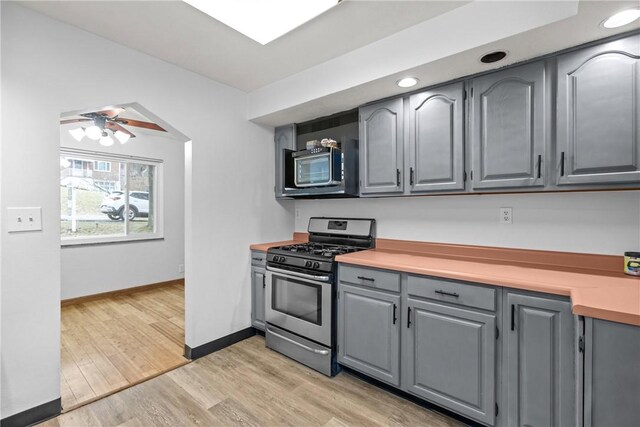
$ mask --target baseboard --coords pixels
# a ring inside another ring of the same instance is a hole
[[[177,279],[173,280],[123,289],[95,294],[63,300],[61,302],[61,306],[65,306],[83,303],[104,298],[119,296],[169,286],[178,285],[184,286],[184,279]]]
[[[61,397],[54,400],[37,406],[24,411],[5,418],[0,421],[0,427],[20,427],[29,426],[40,423],[54,417],[58,416],[61,412]]]
[[[249,327],[215,340],[196,347],[192,348],[185,344],[184,356],[188,359],[194,360],[215,352],[253,336],[256,334],[256,329],[252,327]]]

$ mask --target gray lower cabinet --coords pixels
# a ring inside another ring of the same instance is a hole
[[[265,273],[266,253],[258,251],[253,251],[251,255],[252,256],[251,263],[251,323],[253,327],[264,331],[265,327]]]
[[[452,191],[464,189],[464,102],[464,85],[463,82],[412,95],[409,101],[409,193],[417,193],[435,191]]]
[[[575,320],[571,312],[570,301],[509,292],[505,300],[504,348],[503,369],[507,417],[505,425],[512,426],[546,427],[555,426],[577,426],[577,406],[576,331]]]
[[[407,317],[405,349],[406,390],[423,398],[471,418],[493,426],[495,418],[496,348],[496,315],[409,298],[407,298]]]
[[[585,324],[585,361],[584,365],[585,375],[585,400],[584,427],[630,427],[639,425],[640,415],[640,327],[637,326],[587,318]]]
[[[640,34],[630,37],[566,54],[558,57],[557,132],[558,184],[640,183]]]
[[[545,114],[548,102],[545,95],[545,62],[541,61],[482,76],[472,80],[472,122],[470,126],[470,139],[472,162],[472,182],[474,190],[484,189],[545,186],[544,163],[546,159]]]
[[[251,267],[251,274],[252,298],[252,313],[251,318],[252,322],[252,326],[261,330],[265,330],[265,269],[260,267]]]
[[[359,108],[360,122],[360,139],[359,143],[360,163],[360,191],[362,195],[391,193],[403,193],[402,175],[403,163],[404,114],[402,97]]]
[[[400,386],[400,294],[396,295],[371,289],[362,288],[341,283],[339,288],[338,333],[338,362],[367,374],[375,378],[395,386]]]
[[[295,134],[295,125],[291,124],[275,128],[275,133],[274,137],[275,145],[275,198],[286,198],[286,180],[286,150],[295,150],[296,139]]]

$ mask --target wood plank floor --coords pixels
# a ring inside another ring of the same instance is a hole
[[[184,286],[175,284],[124,295],[111,296],[61,307],[61,388],[62,404],[65,411],[119,390],[189,362],[183,357],[184,345]]]
[[[344,372],[333,378],[329,378],[264,347],[264,339],[258,335],[184,366],[48,421],[41,425],[48,427],[79,426],[186,426],[190,425],[211,426],[318,426],[334,427],[355,426],[462,426],[459,422],[391,394]]]

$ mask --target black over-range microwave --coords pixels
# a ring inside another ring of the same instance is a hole
[[[285,150],[284,175],[285,187],[283,192],[285,196],[300,198],[341,197],[357,197],[359,193],[358,148],[358,127],[356,111],[314,120],[306,123],[296,125],[296,145],[301,148],[305,147],[307,141],[329,138],[336,140],[338,146],[330,147],[319,146],[310,149],[290,150]]]

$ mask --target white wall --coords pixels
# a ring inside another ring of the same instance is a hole
[[[193,139],[188,159],[186,200],[193,200],[192,209],[186,208],[186,344],[194,347],[250,326],[249,243],[287,238],[293,230],[291,209],[274,201],[272,167],[274,159],[271,130],[246,122],[246,94],[161,61],[61,23],[9,2],[1,2],[2,14],[2,154],[0,176],[3,212],[8,206],[42,206],[43,231],[9,235],[3,222],[1,235],[2,334],[1,367],[2,417],[6,417],[59,397],[60,300],[59,167],[59,114],[93,106],[138,102]]]
[[[116,144],[111,147],[102,147],[97,142],[86,139],[78,142],[67,131],[68,126],[60,132],[60,145],[64,148],[80,149],[135,156],[163,160],[162,173],[162,193],[158,199],[163,206],[162,217],[157,219],[163,224],[164,239],[144,242],[81,246],[63,246],[61,253],[61,299],[65,299],[156,283],[182,278],[185,274],[178,271],[178,264],[184,264],[184,193],[185,189],[184,174],[184,143],[166,137],[154,136],[132,129],[138,135],[125,145]]]
[[[619,255],[628,250],[640,250],[640,191],[621,192],[533,194],[523,195],[477,195],[425,197],[316,201],[296,201],[295,205],[300,215],[295,219],[296,231],[306,231],[308,218],[312,216],[335,216],[375,218],[377,222],[377,235],[382,238],[517,248]],[[507,225],[498,223],[499,207],[513,207],[513,224]]]

